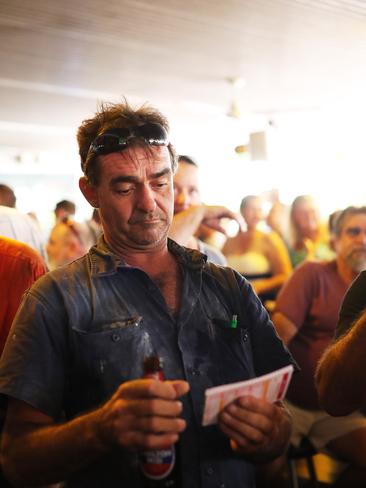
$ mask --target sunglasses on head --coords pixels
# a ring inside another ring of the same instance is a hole
[[[134,138],[142,139],[147,145],[162,146],[168,146],[169,142],[168,134],[164,127],[157,123],[147,123],[139,126],[128,128],[122,128],[110,129],[95,139],[90,145],[89,152],[98,155],[105,155],[111,153],[120,151],[126,148]]]

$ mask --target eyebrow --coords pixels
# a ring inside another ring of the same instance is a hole
[[[115,184],[122,183],[130,182],[133,183],[137,183],[139,180],[139,178],[135,176],[124,175],[120,175],[113,178],[110,182],[110,186],[117,185]],[[149,179],[151,180],[159,178],[168,174],[172,172],[171,167],[167,167],[162,170],[158,172],[149,175]]]

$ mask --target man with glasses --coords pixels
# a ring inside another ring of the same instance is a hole
[[[336,416],[349,414],[360,408],[364,409],[366,404],[365,393],[365,379],[366,357],[364,348],[366,333],[366,272],[364,269],[353,282],[346,294],[343,301],[336,330],[334,343],[326,350],[319,363],[317,371],[317,386],[321,403],[330,414]],[[351,234],[360,239],[366,239],[366,223],[362,226],[355,226],[350,230]],[[363,208],[366,214],[366,207]]]
[[[168,135],[168,123],[161,113],[149,106],[133,109],[126,103],[105,106],[92,118],[84,121],[77,133],[84,176],[80,180],[81,191],[92,206],[99,209],[104,234],[85,257],[50,273],[28,292],[13,328],[14,340],[9,343],[1,362],[0,389],[9,399],[2,454],[5,471],[14,483],[23,486],[65,481],[67,487],[128,487],[157,486],[158,481],[146,482],[139,468],[139,452],[160,450],[177,443],[177,461],[174,478],[158,486],[204,487],[221,486],[254,487],[255,465],[277,457],[286,447],[290,430],[290,419],[281,402],[272,403],[252,397],[243,397],[233,402],[221,413],[218,425],[205,428],[201,426],[205,389],[216,385],[247,379],[290,364],[293,360],[278,338],[266,312],[246,281],[230,269],[213,265],[198,251],[188,250],[167,238],[174,207],[173,174],[176,168],[176,156]],[[163,358],[166,381],[141,378],[143,360],[152,354]],[[230,326],[235,313],[235,327]]]
[[[288,406],[293,417],[292,443],[298,446],[303,436],[307,436],[316,448],[334,456],[348,464],[348,468],[341,475],[334,486],[339,487],[347,486],[358,487],[365,486],[366,472],[366,419],[360,411],[341,418],[333,418],[323,410],[316,391],[314,374],[319,359],[331,342],[336,328],[340,306],[348,287],[361,271],[366,269],[366,207],[348,207],[337,215],[333,229],[333,246],[336,253],[335,260],[328,262],[307,262],[298,267],[282,288],[277,300],[273,316],[273,321],[278,332],[300,366],[301,372],[294,377],[287,394]],[[337,357],[338,365],[337,372],[341,372],[344,367],[348,372],[350,364]],[[338,389],[338,374],[333,371],[332,381]],[[340,413],[349,413],[340,404],[337,408]],[[324,394],[321,399],[328,403]]]

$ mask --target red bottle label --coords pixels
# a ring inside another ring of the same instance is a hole
[[[152,451],[145,451],[140,454],[140,461],[141,469],[144,475],[148,478],[155,480],[160,480],[166,478],[172,471],[174,467],[175,461],[175,449],[173,445],[167,449]]]

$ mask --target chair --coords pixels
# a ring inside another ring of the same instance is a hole
[[[296,460],[305,459],[308,472],[309,476],[309,480],[306,486],[314,488],[318,486],[318,481],[313,460],[313,456],[318,453],[315,448],[307,437],[303,437],[298,447],[291,444],[289,447],[287,454],[287,459],[290,475],[290,484],[291,488],[299,488],[299,481],[297,472],[296,467]]]

